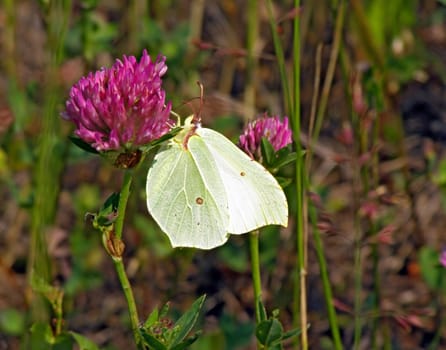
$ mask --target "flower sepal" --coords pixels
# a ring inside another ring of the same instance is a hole
[[[71,136],[69,136],[69,138],[73,144],[74,144],[83,150],[89,153],[95,154],[99,154],[99,151],[97,150],[88,143],[81,139],[82,138]]]
[[[119,203],[120,195],[119,193],[113,192],[107,199],[104,203],[102,207],[97,214],[89,214],[93,216],[93,220],[92,224],[95,229],[102,231],[110,227],[115,221],[117,217],[117,211]]]
[[[100,152],[100,155],[109,161],[116,167],[120,169],[130,169],[134,168],[141,163],[147,153],[170,139],[174,137],[181,131],[182,127],[175,127],[167,133],[163,135],[159,138],[151,142],[146,145],[141,146],[136,149],[130,150],[132,149],[115,151],[115,150]]]
[[[137,166],[144,158],[144,154],[139,149],[135,149],[137,150],[109,151],[101,152],[100,155],[108,161],[112,163],[114,167],[121,169],[131,169]]]
[[[280,169],[293,162],[297,159],[297,153],[292,151],[289,147],[285,147],[275,151],[272,145],[266,137],[263,137],[260,144],[261,154],[262,155],[260,161],[268,171],[272,173],[283,189],[292,183],[292,179],[288,177],[280,176],[276,175],[279,173]]]
[[[262,137],[261,142],[261,148],[262,160],[261,162],[270,172],[275,173],[281,168],[293,162],[297,159],[297,153],[291,151],[290,147],[284,147],[276,151],[273,146],[270,142],[266,137]]]
[[[176,136],[183,128],[179,126],[172,128],[169,132],[163,135],[159,138],[153,141],[146,145],[139,148],[143,153],[147,153],[149,152],[156,147]]]

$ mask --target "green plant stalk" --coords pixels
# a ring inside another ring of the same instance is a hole
[[[295,323],[300,323],[301,331],[301,349],[308,350],[307,303],[306,283],[307,243],[307,237],[304,228],[304,223],[307,219],[304,215],[304,181],[303,162],[302,157],[297,157],[295,169],[296,195],[296,232],[297,254],[297,267],[298,278],[296,278],[296,290],[295,292],[296,298],[294,314]],[[294,136],[294,141],[297,154],[301,154],[301,149],[300,136],[301,132],[300,97],[300,52],[301,48],[300,33],[300,16],[295,16],[293,22],[293,95],[292,120]],[[294,0],[294,8],[298,9],[300,6],[300,0]],[[299,318],[300,322],[296,322]]]
[[[56,289],[57,291],[57,297],[54,302],[54,307],[53,307],[55,315],[55,335],[59,335],[62,333],[63,325],[63,299],[64,293],[62,290]]]
[[[373,291],[374,295],[373,301],[374,315],[380,315],[380,303],[381,295],[380,291],[381,285],[381,278],[379,270],[379,251],[377,243],[373,243],[372,248],[373,267],[374,285]],[[371,340],[371,349],[378,349],[377,339],[379,339],[377,335],[379,328],[379,316],[372,319]],[[376,225],[373,225],[372,234],[376,235],[378,233],[376,229]]]
[[[134,0],[130,0],[127,6],[127,11],[125,15],[125,21],[123,21],[125,28],[123,28],[123,32],[126,32],[126,39],[124,43],[124,51],[130,53],[137,52],[140,42],[142,23],[144,20],[144,14],[147,13],[148,5],[146,1]]]
[[[328,102],[328,99],[330,92],[334,76],[340,49],[342,45],[342,30],[344,25],[345,13],[345,4],[344,0],[340,0],[338,6],[334,31],[334,37],[332,49],[330,54],[330,58],[324,83],[322,88],[321,95],[315,125],[314,132],[312,136],[312,141],[313,143],[318,139],[322,125]]]
[[[373,291],[374,295],[373,302],[373,310],[376,315],[380,315],[381,295],[381,278],[379,268],[380,256],[378,243],[374,243],[372,246],[373,270],[374,280],[374,286]],[[373,152],[372,158],[371,181],[373,188],[377,188],[379,183],[379,161],[378,152]],[[378,333],[380,326],[379,317],[375,317],[372,319],[371,340],[371,345],[372,349],[377,350],[378,346],[377,341],[378,337]],[[380,118],[377,118],[373,126],[372,135],[372,141],[373,143],[372,147],[377,146],[379,143]],[[376,223],[370,220],[370,236],[376,236],[379,231]],[[384,342],[386,343],[391,340],[384,336]],[[371,188],[367,188],[367,194]]]
[[[260,303],[262,300],[261,275],[260,271],[259,248],[259,232],[260,231],[256,230],[249,233],[249,238],[251,261],[251,265],[253,285],[254,294],[255,310],[256,323],[258,324],[262,321],[261,318]]]
[[[363,116],[359,116],[353,111],[353,117],[357,126],[359,143],[359,155],[369,151],[379,144],[379,128],[380,130],[379,118],[375,119],[370,139],[368,132],[363,125]],[[372,158],[370,166],[363,166],[360,171],[361,172],[362,192],[366,198],[371,189],[378,187],[379,177],[378,171],[379,161],[377,152],[373,152]],[[379,271],[379,251],[377,243],[372,243],[372,258],[374,282],[373,291],[373,312],[376,316],[380,314],[380,297],[381,277]],[[378,349],[377,339],[380,326],[379,317],[374,317],[371,321],[371,349]],[[377,224],[370,219],[368,221],[370,229],[367,233],[368,237],[376,236],[378,232]],[[378,110],[383,107],[378,95],[375,105]],[[384,342],[390,345],[391,339],[384,336]],[[360,293],[359,289],[357,292]]]
[[[62,143],[60,136],[60,118],[57,109],[59,100],[58,69],[63,57],[63,45],[71,10],[71,1],[52,1],[48,9],[47,17],[48,27],[48,47],[51,54],[45,77],[45,100],[44,104],[41,130],[38,148],[38,157],[35,170],[35,200],[32,211],[31,220],[31,238],[28,265],[28,280],[30,284],[35,274],[49,284],[50,274],[50,261],[48,256],[45,232],[54,221],[59,190],[60,177],[62,172],[64,155],[66,150],[66,144]],[[32,320],[37,321],[48,321],[48,309],[40,298],[34,298],[32,308]]]
[[[352,113],[352,126],[355,131],[355,136],[356,140],[359,140],[359,144],[353,152],[355,158],[353,163],[354,169],[354,181],[352,186],[352,190],[354,194],[353,198],[354,218],[354,268],[354,328],[353,349],[358,349],[361,333],[362,326],[361,321],[362,301],[361,297],[362,287],[362,272],[361,249],[362,232],[361,231],[359,214],[360,200],[356,189],[361,187],[359,185],[364,178],[361,177],[361,170],[357,160],[358,155],[362,153],[363,145],[362,147],[363,138],[361,134],[361,125],[359,117],[356,113]]]
[[[439,325],[431,342],[428,347],[428,350],[435,350],[439,348],[439,346],[443,331],[446,326],[446,318],[444,314],[445,299],[444,298],[442,289],[443,287],[444,273],[440,273],[438,279],[438,286],[436,302],[437,306],[438,313],[437,320],[439,320]]]
[[[125,296],[127,301],[128,307],[134,339],[136,344],[139,349],[143,350],[144,348],[141,342],[141,339],[139,331],[139,319],[138,315],[135,301],[130,282],[129,282],[122,259],[113,259],[114,265]]]
[[[350,3],[352,10],[354,16],[358,24],[359,32],[362,38],[361,42],[364,44],[366,50],[376,66],[381,70],[383,70],[385,66],[385,61],[384,56],[375,41],[372,34],[363,6],[363,2],[358,0],[351,0]]]
[[[285,62],[284,53],[280,39],[277,31],[276,22],[273,13],[272,0],[266,0],[266,2],[268,13],[268,17],[270,25],[276,57],[277,57],[279,71],[281,79],[282,86],[284,97],[285,107],[286,113],[289,113],[289,115],[294,115],[294,106],[291,102],[291,95],[289,86],[288,75],[287,75]]]
[[[381,277],[379,269],[380,256],[378,244],[374,244],[373,248],[374,280],[375,303],[374,308],[376,313],[380,313],[381,307]],[[380,329],[383,337],[383,346],[386,350],[392,348],[392,340],[390,334],[388,322],[379,322],[379,318],[375,318],[373,321],[372,338],[373,343],[378,337],[377,333]],[[385,109],[385,99],[384,101],[385,90],[384,81],[382,75],[375,74],[379,90],[376,103],[378,111]],[[374,188],[377,188],[379,184],[379,156],[378,152],[374,152],[372,162],[372,179]],[[381,118],[376,118],[373,131],[373,142],[374,146],[378,146],[380,143]],[[401,148],[400,152],[404,155],[406,151],[404,145],[404,131],[402,131],[399,137]],[[404,130],[401,118],[397,118],[399,122],[399,130]],[[379,231],[375,224],[373,227],[372,234],[376,235]],[[407,180],[409,175],[407,166],[403,169]],[[376,344],[376,349],[378,349],[378,345]],[[410,183],[406,180],[406,184]]]
[[[315,208],[311,205],[310,212],[310,217],[312,222],[313,228],[313,236],[315,247],[316,252],[319,264],[322,281],[328,316],[330,327],[332,333],[334,345],[334,349],[339,350],[343,349],[336,312],[333,303],[333,296],[331,286],[328,275],[328,270],[324,252],[324,249],[319,230],[317,228],[317,216]]]
[[[255,108],[256,84],[256,80],[257,62],[255,56],[255,45],[257,40],[258,34],[258,0],[248,0],[248,16],[246,46],[247,53],[247,57],[246,74],[247,72],[246,81],[244,95],[244,99],[245,105],[249,108]],[[250,115],[246,119],[252,118]]]
[[[143,347],[138,329],[139,327],[139,318],[135,301],[131,286],[126,273],[122,258],[122,256],[116,257],[112,256],[116,271],[125,296],[127,302],[134,339],[138,349],[143,349]],[[124,173],[124,178],[119,200],[117,218],[114,225],[115,230],[114,234],[117,239],[121,240],[122,237],[123,225],[133,176],[131,170],[126,170]]]
[[[354,172],[355,176],[354,179],[354,183],[352,186],[352,190],[354,194],[353,199],[354,215],[353,213],[354,221],[355,238],[354,253],[354,286],[355,290],[354,295],[354,331],[356,332],[361,330],[359,322],[359,317],[361,309],[361,300],[360,295],[362,284],[360,262],[360,246],[359,241],[361,238],[361,234],[359,220],[357,213],[359,209],[359,200],[355,190],[357,188],[358,178],[357,174],[358,172],[355,167]],[[353,112],[352,102],[352,95],[349,82],[350,78],[348,74],[350,65],[348,60],[348,56],[344,48],[340,47],[340,62],[341,70],[345,82],[344,87],[344,91],[346,96],[346,100],[350,103],[351,117],[351,122],[355,140],[361,140],[361,133],[360,131],[361,127],[359,118],[357,114]],[[354,157],[361,153],[361,146],[358,147],[356,142],[355,144],[355,148],[352,152]],[[354,159],[353,164],[357,166],[358,162],[357,159]]]
[[[362,300],[361,296],[362,286],[362,270],[361,247],[361,233],[358,216],[356,214],[355,219],[355,236],[354,259],[354,286],[355,290],[354,295],[354,342],[353,349],[359,349],[359,345],[361,337],[362,321],[361,311],[362,307]]]
[[[3,4],[3,10],[6,17],[6,24],[3,29],[3,36],[2,45],[4,56],[0,63],[7,75],[10,81],[17,81],[16,72],[16,62],[14,53],[15,51],[15,2],[12,0],[4,0]]]
[[[126,207],[128,202],[128,200],[130,193],[131,183],[132,185],[133,174],[131,170],[126,170],[124,173],[123,183],[122,188],[120,193],[120,197],[118,207],[118,215],[115,222],[115,238],[122,239],[122,234],[125,216]]]
[[[342,36],[342,30],[344,25],[345,9],[345,4],[343,0],[340,0],[338,4],[334,32],[334,39],[326,76],[321,93],[321,97],[318,108],[314,128],[310,127],[310,142],[308,158],[308,163],[306,166],[307,178],[309,175],[313,145],[318,139],[325,114],[332,83],[339,54],[341,48]],[[340,335],[336,312],[333,305],[333,297],[327,269],[323,247],[319,232],[316,226],[316,214],[313,206],[310,209],[310,216],[313,226],[313,234],[316,252],[318,258],[326,303],[330,327],[332,334],[335,347],[338,350],[343,348]],[[320,86],[316,82],[315,87]],[[315,88],[315,95],[318,93]]]
[[[339,327],[335,310],[333,303],[333,295],[329,278],[322,240],[320,236],[320,232],[317,227],[317,212],[315,207],[310,204],[308,200],[304,202],[306,210],[311,214],[309,214],[313,228],[314,244],[320,268],[320,272],[322,280],[330,327],[333,337],[335,348],[337,350],[343,349],[341,341]],[[309,129],[308,134],[312,136],[317,103],[320,81],[321,63],[322,45],[319,45],[316,52],[315,67],[316,65],[315,73],[312,105],[311,107]],[[306,185],[309,189],[310,181],[310,172],[313,154],[313,145],[311,141],[307,149],[307,151],[305,162],[305,177],[307,182]],[[307,209],[311,205],[310,210]]]
[[[257,0],[248,0],[248,7],[247,40],[246,44],[247,54],[247,82],[246,82],[244,99],[245,105],[249,108],[255,109],[255,93],[256,83],[255,79],[257,67],[254,50],[258,34],[258,4]],[[262,321],[260,308],[262,296],[261,279],[259,253],[259,231],[256,230],[249,233],[249,240],[251,260],[251,268],[253,285],[255,309],[255,314],[256,326]],[[258,342],[256,347],[260,348],[260,344]]]

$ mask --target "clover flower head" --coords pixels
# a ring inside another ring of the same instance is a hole
[[[289,127],[288,117],[284,117],[283,121],[277,116],[269,117],[266,112],[263,116],[251,122],[247,125],[239,139],[239,147],[246,153],[255,159],[261,159],[261,141],[264,136],[269,141],[276,152],[292,143],[292,133]]]
[[[152,60],[145,49],[139,62],[134,56],[123,56],[123,60],[117,60],[111,68],[105,68],[80,79],[71,89],[66,105],[66,110],[62,113],[62,117],[73,122],[76,127],[75,134],[84,141],[100,152],[114,150],[119,151],[134,150],[159,138],[168,132],[174,124],[170,119],[171,103],[165,103],[165,92],[161,87],[162,82],[161,78],[167,70],[164,57],[160,55],[154,63]]]

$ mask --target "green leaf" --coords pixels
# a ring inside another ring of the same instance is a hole
[[[261,143],[261,151],[263,159],[265,164],[268,165],[272,164],[273,161],[275,157],[275,151],[272,145],[268,140],[267,138],[263,137],[262,136]]]
[[[259,305],[260,319],[261,322],[267,320],[267,313],[264,305],[262,301],[262,300],[259,299],[258,302]]]
[[[26,321],[25,323],[25,315],[17,310],[13,309],[5,309],[0,311],[0,330],[6,333],[6,334],[18,336],[24,333]]]
[[[144,324],[144,328],[148,329],[151,326],[156,322],[158,321],[159,317],[159,312],[158,308],[155,308],[150,314],[147,318]]]
[[[298,153],[294,152],[289,153],[289,150],[286,148],[282,148],[284,149],[279,150],[277,158],[271,163],[271,167],[275,169],[279,169],[293,162],[297,159],[297,154]],[[286,154],[281,155],[279,154],[282,150],[286,150]]]
[[[70,334],[66,333],[61,333],[56,337],[53,346],[50,348],[53,350],[66,350],[70,349],[71,350],[73,347],[73,339]],[[79,349],[84,350],[84,348]]]
[[[120,197],[120,193],[112,193],[107,199],[104,203],[98,214],[94,215],[93,226],[98,229],[105,226],[110,226],[116,219],[116,215]]]
[[[277,176],[275,177],[281,187],[284,188],[288,186],[292,183],[293,180],[289,178],[281,177]]]
[[[250,322],[240,322],[235,316],[226,314],[225,313],[220,317],[219,324],[224,336],[224,349],[243,349],[248,348],[250,343],[252,339],[252,335],[255,330],[254,324]],[[199,343],[202,338],[200,338]]]
[[[61,309],[64,291],[62,289],[53,286],[47,283],[43,278],[39,277],[36,273],[32,273],[31,284],[33,290],[38,293],[43,295],[50,303],[53,309],[57,313]]]
[[[175,127],[168,132],[170,133],[165,134],[159,138],[151,142],[151,143],[140,148],[143,153],[149,152],[152,149],[168,140],[172,138],[182,130],[182,127]]]
[[[260,322],[256,328],[256,336],[258,340],[262,345],[267,346],[271,346],[279,340],[283,339],[282,338],[283,329],[281,324],[278,320],[274,318],[270,318],[270,319]]]
[[[282,334],[281,342],[282,341],[284,341],[290,338],[297,336],[301,333],[301,329],[300,328],[296,328]]]
[[[168,302],[166,302],[163,306],[159,312],[158,320],[159,319],[166,317],[170,308],[170,303]]]
[[[55,288],[46,282],[43,278],[39,276],[35,273],[32,273],[31,284],[32,289],[36,292],[42,294],[47,294],[52,293]]]
[[[446,159],[439,162],[437,173],[435,174],[433,179],[435,183],[444,188],[446,185]]]
[[[439,262],[439,253],[435,250],[429,247],[425,246],[420,249],[419,256],[419,262],[421,270],[422,275],[427,284],[430,288],[434,290],[438,290],[441,286],[441,275],[444,269]]]
[[[55,340],[50,326],[46,323],[41,322],[37,322],[32,325],[30,329],[31,335],[30,340],[30,344],[32,349],[51,349],[53,344]]]
[[[197,320],[205,299],[207,295],[202,295],[192,304],[191,308],[182,315],[175,324],[174,328],[178,328],[178,332],[175,333],[171,343],[172,347],[180,343],[190,332],[194,326]]]
[[[186,349],[198,339],[201,334],[201,333],[199,330],[198,332],[191,336],[186,339],[178,344],[174,346],[169,348],[169,350],[181,350]]]
[[[89,339],[82,335],[71,331],[67,333],[75,340],[75,341],[79,346],[80,350],[99,350],[99,347],[93,342]]]
[[[69,138],[72,142],[74,144],[83,150],[89,153],[98,154],[99,154],[99,152],[89,144],[79,138],[71,136],[69,136]]]
[[[145,329],[140,329],[140,333],[142,337],[145,344],[146,345],[152,350],[168,350],[168,348],[156,338],[150,334],[145,331]]]

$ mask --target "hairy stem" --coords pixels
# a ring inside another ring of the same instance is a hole
[[[259,256],[259,231],[257,230],[249,233],[250,250],[251,258],[251,265],[253,285],[255,305],[255,311],[256,321],[258,324],[261,320],[260,304],[262,300],[261,278]]]
[[[130,283],[126,274],[125,268],[123,263],[122,256],[112,256],[116,271],[126,299],[128,307],[134,339],[139,350],[144,348],[143,347],[138,329],[139,325],[139,319],[136,304]],[[115,228],[114,235],[117,240],[121,241],[124,220],[132,181],[132,171],[125,171],[124,176],[122,189],[121,189],[118,207],[118,215],[115,224]]]

